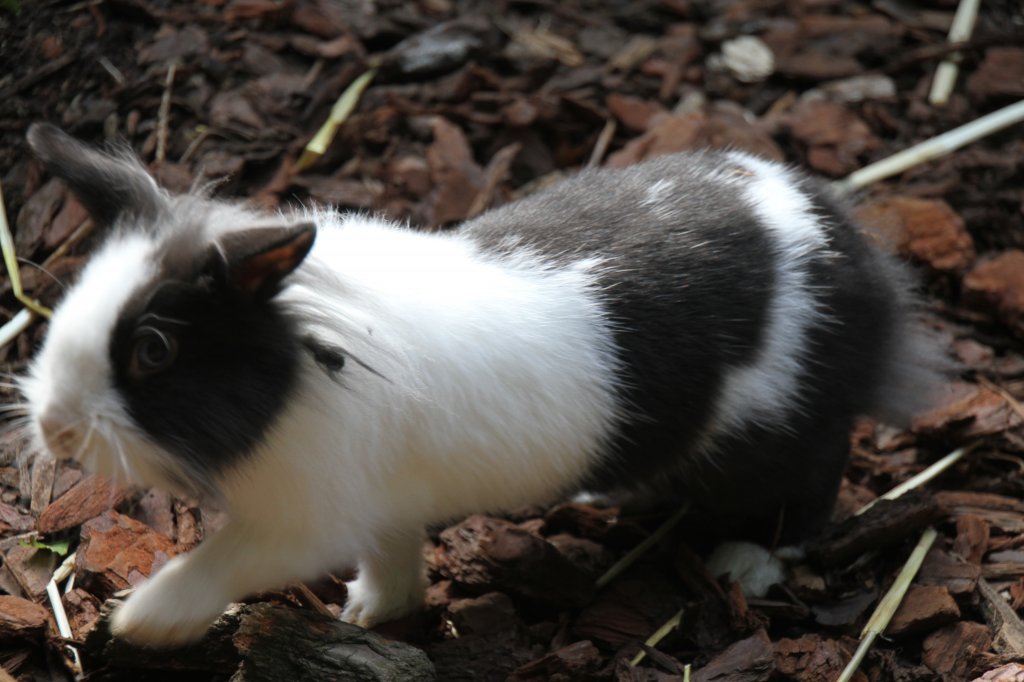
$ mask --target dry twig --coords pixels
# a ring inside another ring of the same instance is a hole
[[[929,102],[935,106],[942,106],[946,104],[956,82],[961,54],[957,52],[952,52],[938,65],[929,95]],[[961,43],[966,41],[970,38],[977,18],[980,0],[961,0],[956,11],[948,36],[948,42],[953,43]]]
[[[932,528],[927,528],[891,587],[879,603],[861,633],[861,640],[858,648],[836,682],[849,682],[876,638],[885,630],[902,601],[912,580],[917,573],[928,551],[937,537],[937,532]]]
[[[947,132],[856,171],[837,183],[841,189],[856,190],[931,160],[945,155],[979,139],[1024,120],[1024,99]]]
[[[880,500],[893,500],[922,485],[936,477],[981,444],[977,441],[968,445],[960,447],[931,465],[916,475],[865,505],[855,513],[857,517],[872,508]]]

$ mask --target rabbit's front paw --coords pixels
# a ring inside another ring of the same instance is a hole
[[[224,604],[201,585],[189,585],[182,573],[184,556],[170,561],[157,576],[135,591],[120,608],[115,611],[111,619],[111,632],[117,637],[138,645],[152,647],[171,647],[186,644],[201,638],[209,626],[223,610]]]
[[[375,585],[367,579],[361,577],[347,583],[348,593],[348,601],[341,616],[342,620],[366,628],[399,618],[415,611],[422,606],[424,597],[423,586],[417,582],[409,585],[390,585],[386,587]]]

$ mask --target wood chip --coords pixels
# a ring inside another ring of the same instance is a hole
[[[51,533],[77,526],[109,509],[116,507],[126,498],[127,491],[113,486],[106,478],[88,475],[66,493],[45,508],[38,518],[37,530],[42,533]]]
[[[960,610],[946,587],[941,585],[912,585],[905,596],[886,630],[886,634],[896,637],[913,634],[929,632],[958,619],[960,615]]]

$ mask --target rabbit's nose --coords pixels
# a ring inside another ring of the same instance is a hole
[[[59,408],[52,406],[46,409],[38,418],[39,427],[47,447],[57,456],[63,458],[70,458],[75,454],[75,450],[81,439],[81,435],[77,427],[76,421],[70,414]]]

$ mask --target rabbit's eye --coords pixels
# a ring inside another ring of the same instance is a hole
[[[172,334],[150,327],[139,329],[136,335],[130,365],[130,373],[136,378],[142,378],[164,370],[171,366],[177,357],[178,343]]]

